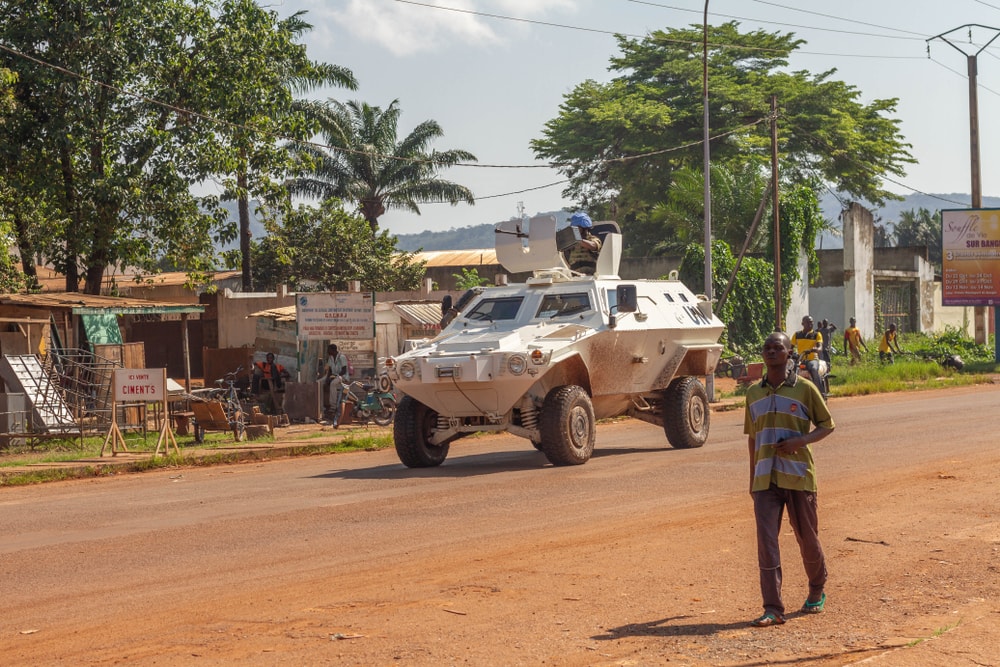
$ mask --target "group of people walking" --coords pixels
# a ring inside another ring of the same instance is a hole
[[[802,330],[794,333],[790,339],[793,347],[797,348],[801,360],[805,362],[811,374],[819,361],[825,361],[829,369],[832,365],[832,342],[837,325],[824,318],[814,330],[814,319],[807,314],[802,321]],[[843,332],[843,356],[849,356],[852,365],[862,360],[862,350],[868,354],[869,349],[854,317],[850,317],[848,326]],[[881,336],[877,347],[880,362],[890,364],[894,363],[894,354],[903,354],[898,342],[897,325],[891,322]],[[815,383],[819,377],[814,377]]]

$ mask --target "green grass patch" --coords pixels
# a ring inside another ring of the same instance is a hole
[[[983,373],[969,372],[968,367],[960,372],[950,368],[945,368],[936,362],[908,357],[897,358],[894,364],[882,364],[875,360],[866,360],[853,366],[846,363],[834,366],[830,381],[831,396],[850,396],[947,387],[987,383],[991,381],[989,375]]]
[[[0,486],[17,486],[72,479],[77,479],[151,470],[209,466],[268,460],[276,458],[308,456],[353,451],[374,451],[394,446],[390,434],[346,433],[342,437],[333,436],[328,432],[322,432],[317,435],[309,434],[300,439],[304,444],[281,445],[275,448],[253,448],[251,442],[247,448],[235,447],[231,437],[213,447],[200,445],[193,448],[182,448],[179,454],[172,450],[166,455],[125,461],[108,456],[106,463],[62,468],[56,467],[6,473],[0,467]],[[77,449],[75,453],[68,452],[64,455],[39,457],[30,460],[20,459],[20,463],[4,461],[5,467],[24,466],[31,463],[69,461],[87,457]],[[104,440],[100,440],[91,454],[97,457]],[[325,442],[309,442],[318,438],[326,438]],[[155,450],[155,440],[153,438],[149,451]],[[229,446],[222,450],[220,444]]]

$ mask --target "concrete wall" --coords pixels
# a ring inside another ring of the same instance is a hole
[[[843,305],[838,324],[842,330],[850,317],[856,318],[857,325],[865,339],[875,336],[874,267],[874,221],[871,212],[853,201],[842,214],[844,249],[842,268],[844,292]]]
[[[226,348],[253,347],[257,336],[256,325],[247,319],[250,314],[262,310],[295,305],[294,295],[281,288],[277,293],[248,293],[236,292],[227,289],[212,295],[203,295],[202,301],[207,306],[203,319],[216,321],[214,341],[211,336],[205,335],[205,345],[209,347]]]

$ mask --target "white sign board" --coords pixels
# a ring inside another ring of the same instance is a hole
[[[115,369],[113,373],[114,393],[114,400],[118,402],[161,402],[165,400],[165,374],[162,368],[155,369]]]
[[[300,293],[296,299],[296,316],[299,339],[304,341],[317,340],[329,340],[339,344],[344,341],[369,341],[374,339],[374,301],[373,294],[360,292],[342,293]]]

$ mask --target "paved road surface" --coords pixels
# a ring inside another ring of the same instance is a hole
[[[837,432],[816,447],[820,470],[821,523],[831,572],[829,611],[818,617],[794,617],[784,627],[750,631],[745,622],[759,611],[742,412],[714,413],[710,442],[700,450],[671,450],[657,428],[634,421],[599,426],[596,456],[585,466],[554,469],[525,441],[505,435],[466,439],[454,445],[449,459],[438,469],[408,470],[387,450],[0,489],[0,664],[228,664],[255,665],[354,664],[633,664],[754,665],[785,660],[814,665],[1000,664],[998,549],[1000,545],[1000,449],[996,433],[1000,386],[833,400]],[[805,588],[792,537],[783,535],[787,605],[796,608]]]

